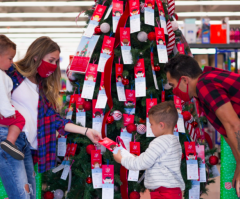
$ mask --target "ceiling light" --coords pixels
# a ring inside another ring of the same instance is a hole
[[[175,1],[176,6],[186,6],[201,5],[210,5],[208,6],[217,5],[240,5],[240,1]]]
[[[30,38],[34,37],[35,38],[43,36],[47,36],[53,38],[51,37],[60,38],[65,38],[63,37],[70,38],[78,38],[82,36],[82,34],[78,33],[80,34],[75,34],[71,33],[67,34],[53,34],[49,33],[51,34],[6,34],[7,37],[12,38]]]
[[[240,16],[240,12],[181,12],[176,14],[180,17],[205,17],[220,16],[218,17],[222,16],[220,17],[231,16]]]
[[[79,32],[83,32],[87,29],[83,28],[0,28],[0,33],[6,33],[4,34],[9,33],[49,33],[53,32],[58,33],[65,33],[63,32],[68,33]]]
[[[73,18],[77,17],[79,13],[75,12],[71,12],[73,13],[0,13],[0,18],[12,18],[16,17],[21,18]],[[83,12],[79,17],[87,17]]]
[[[42,6],[46,7],[51,6],[58,7],[65,6],[63,7],[70,6],[91,6],[95,4],[95,2],[93,1],[64,1],[66,2],[62,1],[27,1],[21,2],[16,1],[12,2],[0,2],[0,7],[35,7]]]
[[[6,21],[4,22],[0,22],[0,26],[10,27],[13,26],[44,26],[76,26],[76,23],[77,22],[71,21],[13,21]],[[77,24],[80,26],[84,26],[86,25],[86,21],[78,21]]]

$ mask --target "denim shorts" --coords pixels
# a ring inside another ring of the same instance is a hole
[[[27,140],[25,133],[21,132],[15,144],[24,154],[25,156],[24,160],[17,160],[13,158],[5,152],[0,148],[0,176],[5,189],[8,195],[9,199],[36,199],[36,187],[34,167],[30,147],[30,145]],[[8,132],[8,128],[4,127],[0,127],[0,142],[6,140]],[[29,188],[29,193],[24,189],[27,184]]]

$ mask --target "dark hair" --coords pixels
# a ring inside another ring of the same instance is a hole
[[[194,153],[189,153],[189,155],[194,155]]]
[[[122,78],[122,76],[120,75],[116,78]]]
[[[0,54],[1,54],[5,53],[3,52],[9,49],[9,48],[13,48],[11,49],[16,50],[16,44],[9,39],[9,38],[4,35],[0,35]]]
[[[122,13],[119,11],[115,11],[115,14],[119,13],[120,14]]]
[[[163,41],[163,39],[159,38],[158,41]]]
[[[169,72],[172,78],[176,79],[178,82],[181,76],[186,76],[190,77],[194,79],[198,77],[198,76],[202,74],[202,71],[197,62],[195,59],[187,55],[178,55],[169,60],[171,61],[169,61],[165,66],[164,69],[166,73]]]
[[[149,116],[151,115],[153,119],[156,123],[162,122],[166,123],[169,128],[174,128],[177,123],[178,119],[178,113],[176,109],[175,105],[173,101],[166,101],[161,103],[160,103],[154,106],[150,109],[148,114]]]

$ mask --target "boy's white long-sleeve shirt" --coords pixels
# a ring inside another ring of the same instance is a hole
[[[152,141],[146,151],[139,156],[138,157],[124,156],[121,161],[122,165],[129,170],[146,170],[144,184],[147,189],[151,189],[153,190],[158,188],[162,186],[168,188],[175,188],[179,187],[183,191],[185,188],[185,184],[182,178],[180,169],[182,153],[182,149],[180,144],[176,136],[168,134],[170,135],[163,135],[156,138]]]
[[[15,108],[12,106],[11,101],[11,91],[13,87],[13,83],[11,79],[5,72],[0,69],[0,114],[6,118],[7,117],[11,116],[15,114]]]

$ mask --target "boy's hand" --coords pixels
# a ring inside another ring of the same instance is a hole
[[[113,157],[116,162],[121,164],[122,157],[121,152],[121,150],[119,149],[117,154],[113,154]]]

